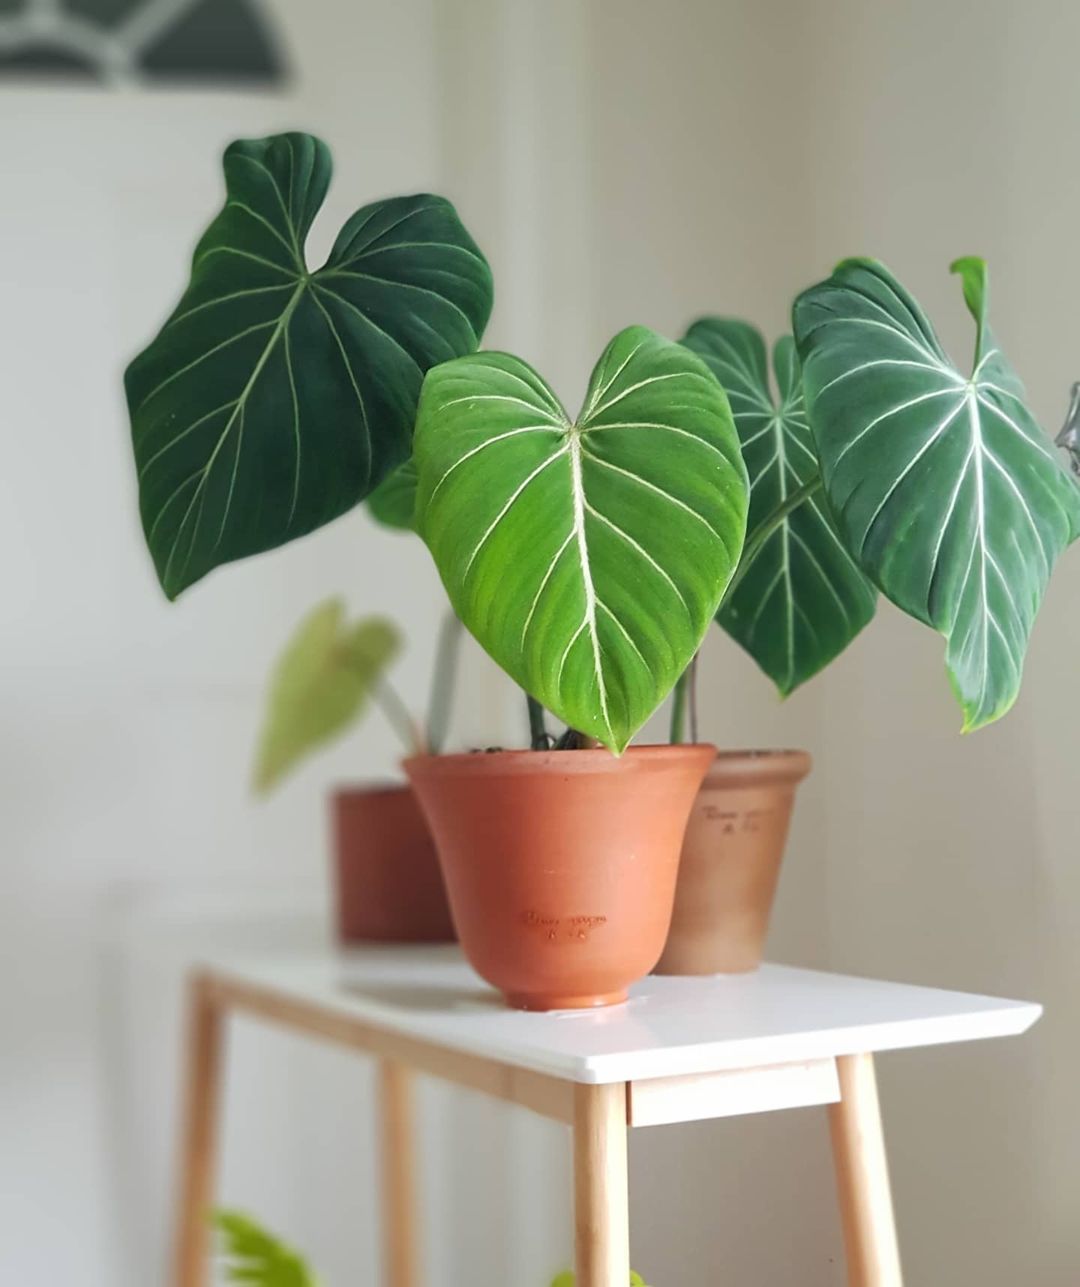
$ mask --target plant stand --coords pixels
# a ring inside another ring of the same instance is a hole
[[[555,1016],[507,1010],[452,949],[373,948],[350,952],[215,961],[191,977],[175,1287],[205,1287],[209,1280],[208,1211],[214,1202],[224,1021],[237,1011],[379,1059],[385,1287],[423,1287],[415,1211],[414,1134],[410,1084],[413,1073],[433,1076],[530,1109],[571,1126],[574,1152],[576,1264],[578,1287],[626,1287],[629,1276],[627,1129],[812,1105],[828,1105],[850,1287],[900,1287],[902,1280],[873,1064],[874,1052],[1018,1034],[1040,1017],[1038,1005],[770,965],[751,975],[698,978],[650,977],[633,988],[629,1003],[615,1009]]]

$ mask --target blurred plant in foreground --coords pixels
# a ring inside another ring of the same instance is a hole
[[[252,1287],[319,1287],[318,1280],[300,1255],[267,1232],[248,1216],[235,1211],[219,1210],[213,1215],[213,1223],[222,1238],[222,1252],[226,1262],[226,1275],[229,1281],[248,1284]],[[550,1287],[574,1287],[575,1275],[567,1271],[556,1276]],[[649,1287],[638,1274],[630,1272],[630,1287]]]

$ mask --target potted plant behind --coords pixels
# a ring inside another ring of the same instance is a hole
[[[264,725],[259,741],[254,778],[255,790],[264,795],[304,759],[358,725],[372,703],[380,708],[405,754],[440,753],[447,732],[461,626],[449,612],[439,632],[427,718],[419,724],[387,675],[400,650],[400,633],[391,622],[374,616],[349,624],[341,599],[331,599],[317,606],[301,623],[278,660],[271,680]],[[434,842],[408,784],[369,784],[338,787],[331,795],[335,920],[340,941],[446,942],[455,936]]]
[[[823,499],[817,492],[818,462],[805,408],[798,360],[792,336],[781,336],[772,350],[772,384],[766,342],[754,325],[738,319],[705,316],[694,323],[680,342],[701,356],[728,392],[751,485],[748,537],[741,564],[715,619],[755,659],[784,698],[828,665],[873,617],[877,592],[845,550]],[[689,821],[682,856],[671,928],[657,972],[678,975],[755,970],[761,961],[798,786],[811,769],[811,758],[805,750],[722,750],[709,769]],[[672,740],[682,740],[686,700],[678,700],[672,712]],[[678,686],[685,695],[690,676]]]
[[[367,204],[347,220],[322,268],[308,268],[304,246],[331,179],[331,157],[324,143],[309,134],[293,133],[231,143],[224,155],[226,202],[197,245],[188,286],[158,335],[124,373],[143,527],[162,588],[171,600],[221,564],[273,549],[328,523],[366,499],[374,517],[392,526],[408,525],[400,503],[422,378],[431,365],[477,348],[493,304],[490,268],[448,201],[426,193]],[[393,701],[383,672],[397,649],[396,632],[378,620],[346,627],[342,606],[330,602],[308,617],[278,666],[257,774],[269,787],[296,759],[358,717],[370,692]],[[361,903],[350,880],[338,921],[346,936],[447,937],[451,932],[428,838],[410,797],[399,792],[338,799],[336,808],[342,855],[361,824],[371,840],[365,855],[367,886]],[[446,712],[437,704],[425,739],[437,738]],[[444,658],[452,656],[457,624],[444,631]],[[361,861],[341,858],[343,872]],[[444,704],[449,683],[436,684]]]
[[[953,263],[977,329],[972,373],[966,376],[950,361],[921,307],[880,263],[846,259],[828,280],[802,293],[794,304],[795,342],[784,336],[773,350],[779,401],[770,394],[764,342],[752,325],[731,319],[704,318],[692,326],[682,342],[702,356],[728,389],[751,481],[750,537],[716,620],[756,659],[784,696],[833,660],[874,616],[877,590],[947,638],[946,665],[969,732],[1002,716],[1018,695],[1024,649],[1055,559],[1080,531],[1080,492],[1025,404],[1022,386],[992,339],[987,322],[987,274],[984,262],[969,256]],[[760,960],[796,783],[810,767],[804,752],[747,752],[719,757],[688,824],[672,927],[659,969],[679,974],[753,968]],[[1058,444],[1069,446],[1070,416]]]
[[[689,808],[716,749],[710,746],[627,747],[632,737],[668,694],[701,642],[740,557],[749,486],[727,397],[700,357],[643,327],[629,327],[611,341],[593,371],[581,412],[573,420],[541,377],[519,357],[484,351],[434,367],[425,378],[414,439],[417,528],[430,548],[455,612],[499,665],[530,695],[534,750],[415,758],[405,764],[436,837],[457,929],[472,965],[519,1007],[546,1009],[618,1002],[660,956],[670,916],[679,851]],[[541,708],[561,718],[570,730],[550,750]]]

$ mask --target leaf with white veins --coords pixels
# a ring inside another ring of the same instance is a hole
[[[163,588],[170,599],[223,563],[276,547],[330,521],[354,506],[407,457],[422,379],[429,366],[476,348],[490,312],[492,291],[489,267],[447,200],[429,195],[392,198],[365,206],[345,223],[324,266],[313,271],[305,263],[305,240],[330,184],[331,162],[326,146],[308,134],[233,142],[224,155],[227,201],[196,247],[189,286],[159,334],[130,365],[125,376],[144,532]]]
[[[717,614],[719,624],[750,653],[784,696],[819,672],[844,650],[874,615],[877,593],[844,548],[823,496],[817,492],[793,510],[764,542]],[[791,336],[782,336],[773,349],[773,365],[779,395],[775,400],[770,386],[766,346],[758,329],[741,320],[706,316],[692,325],[681,342],[700,355],[721,381],[729,397],[751,483],[748,535],[752,537],[794,493],[818,475],[818,460],[806,416],[797,356]]]
[[[981,259],[955,261],[977,332],[972,374],[962,374],[947,356],[923,310],[880,263],[858,259],[843,261],[829,279],[805,291],[794,304],[794,329],[803,369],[803,387],[830,505],[846,544],[867,574],[894,603],[945,636],[947,672],[964,712],[965,732],[1003,716],[1017,696],[1030,631],[1056,558],[1080,532],[1080,491],[1026,405],[1022,387],[987,327],[986,269]]]
[[[417,520],[459,618],[510,676],[563,721],[619,753],[670,690],[700,644],[738,560],[745,532],[749,485],[724,389],[697,356],[643,327],[631,327],[614,337],[594,370],[581,414],[573,422],[540,376],[517,357],[486,351],[435,367],[425,381],[413,445],[418,474]]]

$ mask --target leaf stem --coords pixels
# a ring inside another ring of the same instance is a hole
[[[672,745],[682,744],[685,739],[685,732],[686,712],[690,666],[677,679],[673,692],[669,740]]]
[[[791,493],[767,518],[762,521],[746,541],[738,564],[721,602],[721,607],[730,599],[768,540],[782,525],[790,515],[822,487],[821,474],[816,475]]]
[[[526,692],[526,698],[530,731],[530,745],[532,750],[545,750],[550,748],[552,740],[546,728],[545,713],[542,704]]]
[[[437,755],[441,752],[447,735],[456,683],[457,668],[462,630],[462,624],[452,609],[448,609],[441,623],[437,642],[427,717],[427,739],[429,753]]]
[[[427,743],[422,732],[405,703],[388,679],[382,677],[375,682],[371,694],[391,726],[410,754],[423,755],[428,753]]]

